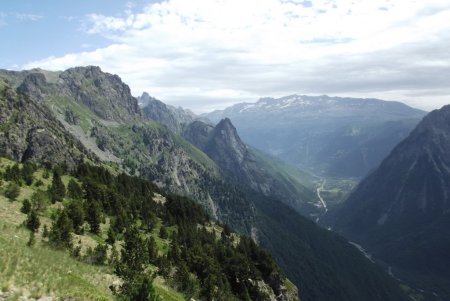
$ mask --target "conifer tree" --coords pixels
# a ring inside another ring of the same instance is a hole
[[[162,301],[161,297],[157,294],[153,285],[153,279],[154,278],[142,273],[135,277],[131,280],[124,283],[121,290],[121,294],[125,300],[148,301]]]
[[[31,185],[34,179],[33,176],[34,171],[35,173],[36,168],[33,164],[29,163],[25,163],[22,168],[21,172],[21,176],[26,185],[29,186]]]
[[[109,227],[107,235],[107,239],[105,240],[108,244],[113,245],[114,245],[115,241],[115,237],[116,233],[115,235],[113,228],[112,230],[112,227]]]
[[[21,174],[19,166],[19,164],[15,163],[12,167],[8,166],[5,171],[4,178],[8,181],[12,181],[18,184],[20,183]]]
[[[144,265],[148,262],[147,249],[145,242],[142,238],[137,227],[134,225],[128,227],[124,235],[124,243],[123,247],[121,251],[121,260],[119,265],[116,270],[117,274],[122,277],[126,279],[131,279],[137,274],[144,270]]]
[[[85,219],[85,215],[83,206],[80,200],[75,200],[74,198],[69,204],[67,210],[69,217],[72,221],[74,229],[74,232],[78,234],[82,234],[83,227],[82,229],[82,227]]]
[[[101,212],[100,205],[97,201],[93,200],[87,202],[86,219],[90,226],[90,231],[95,234],[99,234],[100,232],[101,216]]]
[[[155,240],[151,235],[147,242],[147,246],[149,262],[151,263],[155,263],[157,259],[158,255],[158,250],[157,245]]]
[[[31,210],[28,215],[27,217],[26,224],[27,228],[33,232],[37,232],[40,226],[40,221],[38,216],[36,210]]]
[[[168,237],[168,233],[166,227],[163,225],[162,224],[160,230],[159,234],[160,238],[165,239],[169,238]]]
[[[51,198],[52,202],[54,203],[58,201],[62,201],[62,200],[65,196],[66,190],[64,185],[61,179],[61,177],[60,173],[56,170],[54,170],[53,174],[52,185],[49,189],[49,191]]]
[[[82,199],[83,195],[83,191],[81,187],[74,179],[70,179],[67,190],[67,195],[69,198],[78,200]]]
[[[73,227],[72,222],[68,215],[66,210],[62,210],[53,224],[49,236],[49,240],[55,247],[64,248],[71,248],[72,244],[72,235]]]
[[[31,211],[32,205],[31,207],[31,203],[28,199],[24,199],[26,200],[23,200],[22,206],[20,210],[22,213],[27,214]]]

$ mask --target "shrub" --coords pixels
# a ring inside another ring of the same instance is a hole
[[[6,189],[5,194],[6,197],[13,201],[15,201],[20,194],[20,188],[18,184],[14,183],[10,183]]]

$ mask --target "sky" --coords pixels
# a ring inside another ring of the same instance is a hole
[[[39,68],[51,70],[64,70],[73,66],[97,65],[107,72],[117,74],[128,84],[136,97],[145,91],[166,103],[191,109],[197,113],[220,109],[239,102],[253,102],[262,97],[278,97],[294,94],[342,96],[399,100],[419,109],[432,110],[450,102],[450,0],[199,0],[135,1],[102,0],[54,1],[22,0],[18,1],[3,1],[0,10],[0,34],[2,41],[0,52],[0,68],[16,70]]]

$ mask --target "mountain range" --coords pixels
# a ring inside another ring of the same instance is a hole
[[[341,237],[320,227],[298,214],[292,207],[309,207],[316,202],[307,173],[293,171],[244,144],[230,120],[224,119],[214,126],[201,121],[182,120],[176,113],[183,116],[190,115],[185,111],[176,111],[160,103],[145,110],[139,109],[138,100],[132,96],[129,88],[118,76],[102,72],[99,67],[74,67],[60,73],[37,70],[19,72],[0,71],[1,114],[0,153],[18,162],[31,162],[48,166],[63,164],[73,168],[86,161],[150,180],[166,192],[188,196],[199,202],[215,220],[228,224],[241,233],[249,235],[261,246],[268,250],[289,278],[298,286],[301,300],[406,300],[407,298],[396,281]]]
[[[398,144],[378,168],[360,183],[344,204],[329,216],[335,229],[350,239],[362,245],[376,258],[388,265],[395,276],[407,280],[433,295],[439,300],[450,300],[450,256],[450,169],[450,106],[445,106],[439,110],[433,111],[426,116],[404,141]]]
[[[228,108],[201,115],[215,122],[226,117],[230,118],[244,140],[252,146],[298,167],[311,172],[319,176],[344,178],[355,177],[362,177],[375,168],[389,153],[395,145],[404,139],[426,113],[410,107],[402,103],[375,99],[364,99],[321,96],[292,95],[280,98],[262,98],[255,103],[239,103]]]

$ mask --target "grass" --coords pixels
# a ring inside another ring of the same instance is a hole
[[[29,231],[21,225],[26,216],[20,213],[20,202],[11,202],[4,197],[0,196],[1,215],[0,224],[0,280],[2,289],[14,290],[16,294],[27,296],[46,296],[67,297],[79,300],[112,300],[113,296],[109,291],[108,287],[115,278],[110,268],[89,265],[71,258],[68,253],[48,248],[38,234],[37,243],[33,248],[26,245],[29,235]]]
[[[165,255],[168,253],[170,246],[170,240],[168,239],[163,239],[159,237],[159,234],[162,223],[160,219],[159,218],[157,223],[152,231],[151,235],[155,240],[158,250],[158,255]],[[167,227],[168,236],[170,237],[175,230],[175,227]]]
[[[68,108],[73,111],[75,115],[79,117],[79,125],[86,134],[92,127],[92,120],[98,120],[98,117],[87,107],[67,97],[52,97],[48,99],[49,107],[53,109],[53,105],[59,109],[61,114],[66,114],[61,110]]]
[[[160,295],[162,299],[162,300],[175,301],[183,301],[185,300],[184,295],[178,292],[176,292],[172,290],[163,284],[163,282],[158,278],[156,278],[154,282],[155,288],[156,293]]]
[[[113,273],[113,268],[109,266],[96,266],[77,260],[69,255],[68,251],[61,251],[50,248],[41,236],[44,223],[50,229],[51,221],[48,213],[40,216],[41,224],[40,232],[36,236],[36,244],[32,247],[27,246],[30,233],[23,225],[27,215],[20,212],[23,199],[28,198],[38,189],[44,189],[51,184],[51,173],[48,179],[43,178],[44,170],[40,169],[34,173],[35,181],[41,179],[45,184],[38,188],[34,185],[21,187],[20,194],[16,201],[11,201],[2,195],[2,191],[9,185],[8,181],[0,181],[0,300],[19,300],[23,297],[38,299],[42,297],[50,297],[54,299],[87,300],[116,300],[108,286],[119,280]],[[108,217],[106,223],[101,225],[101,235],[95,235],[87,233],[83,235],[74,235],[73,241],[76,246],[81,241],[84,253],[87,247],[94,247],[99,243],[104,243],[109,225]],[[183,295],[169,288],[163,279],[157,277],[154,284],[156,292],[161,295],[162,300],[175,301],[185,300]],[[170,241],[158,237],[161,221],[153,232],[160,254],[165,254],[169,251]],[[0,157],[0,173],[8,166],[12,166],[16,162]],[[71,178],[68,176],[62,176],[63,181],[66,185]],[[177,230],[173,227],[167,227],[169,234]],[[49,207],[47,211],[56,206],[62,206],[60,202]],[[120,242],[116,242],[116,248],[120,250]]]

